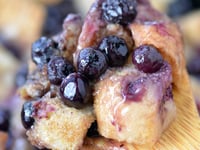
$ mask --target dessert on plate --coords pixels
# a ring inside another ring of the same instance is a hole
[[[32,62],[29,68],[29,74],[26,83],[20,90],[21,99],[26,100],[21,111],[21,117],[23,125],[26,130],[27,137],[31,144],[39,148],[56,149],[127,149],[133,149],[139,146],[144,146],[150,149],[161,137],[176,117],[176,106],[174,100],[174,92],[185,78],[181,78],[185,72],[185,62],[183,52],[182,38],[177,25],[166,16],[153,9],[148,0],[96,0],[92,5],[83,22],[80,16],[73,14],[69,14],[64,21],[63,26],[63,31],[59,34],[52,37],[53,38],[42,37],[33,43],[31,52]]]

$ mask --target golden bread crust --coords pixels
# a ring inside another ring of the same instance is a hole
[[[155,12],[156,16],[148,16],[155,19],[148,21],[150,20],[144,21],[142,17],[146,14],[138,14],[136,21],[129,25],[129,27],[132,33],[134,41],[135,41],[135,46],[137,47],[141,45],[147,44],[155,46],[160,52],[164,58],[166,60],[170,63],[172,67],[173,81],[175,84],[179,82],[180,78],[182,75],[185,68],[185,62],[183,50],[183,43],[181,33],[176,23],[173,22],[169,20],[166,16],[161,14],[152,8],[150,8],[150,11]],[[142,12],[142,10],[150,6],[142,6],[138,8],[138,12]]]
[[[148,144],[151,145],[155,143],[158,140],[162,133],[169,125],[175,117],[176,109],[172,99],[168,99],[164,104],[160,104],[159,101],[163,101],[163,95],[158,94],[158,91],[163,94],[164,94],[167,87],[171,84],[170,77],[171,72],[166,72],[164,73],[169,79],[166,79],[166,83],[162,83],[162,79],[158,80],[156,78],[156,83],[150,78],[145,74],[136,70],[133,65],[129,65],[131,66],[126,66],[121,69],[119,68],[111,71],[109,70],[105,73],[101,80],[97,83],[95,87],[94,100],[94,107],[98,125],[98,130],[101,135],[107,138],[114,139],[118,141],[125,141],[128,143],[132,143],[140,145]],[[123,94],[124,86],[128,84],[135,82],[139,80],[142,82],[142,86],[146,89],[139,102],[132,100],[127,100]],[[164,107],[164,111],[162,111],[161,107]]]
[[[56,150],[60,149],[61,150],[69,150],[73,149],[76,150],[80,148],[83,142],[83,140],[86,134],[88,129],[95,118],[90,107],[85,108],[80,110],[78,110],[74,108],[65,106],[60,99],[56,98],[48,99],[44,99],[40,102],[47,106],[44,107],[46,108],[41,108],[41,111],[53,110],[48,112],[47,111],[46,117],[42,117],[42,118],[38,116],[34,117],[36,118],[35,122],[33,126],[30,130],[27,131],[28,138],[31,142],[34,145],[40,148],[47,148]],[[41,103],[40,106],[42,105]]]

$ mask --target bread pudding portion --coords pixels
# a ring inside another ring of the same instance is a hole
[[[29,101],[24,104],[21,115],[23,124],[27,131],[27,135],[30,142],[34,145],[40,148],[59,149],[83,149],[87,147],[91,149],[92,144],[98,144],[97,140],[107,143],[109,141],[114,144],[103,144],[105,149],[113,148],[132,149],[136,145],[148,145],[149,149],[161,136],[164,131],[170,124],[175,117],[176,113],[176,108],[173,99],[173,85],[176,85],[176,81],[181,75],[184,64],[180,34],[178,28],[166,17],[156,11],[152,8],[147,0],[97,0],[91,7],[83,23],[78,15],[69,15],[64,22],[64,28],[62,33],[52,38],[43,37],[33,43],[32,50],[32,59],[35,64],[35,70],[31,70],[29,77],[25,85],[21,90],[21,94],[22,98]],[[91,130],[94,123],[97,123],[98,138],[88,137],[87,131]],[[98,145],[94,145],[94,149],[102,149]]]
[[[176,108],[173,101],[171,82],[172,82],[171,69],[168,64],[159,71],[155,73],[151,74],[146,74],[139,71],[133,66],[128,66],[115,70],[108,70],[104,75],[100,81],[96,84],[95,89],[95,99],[94,103],[95,113],[97,117],[97,121],[99,126],[99,132],[103,137],[114,139],[118,141],[124,141],[130,143],[140,144],[155,143],[169,124],[174,118],[176,113]]]
[[[30,102],[26,102],[23,107],[22,113],[23,119],[30,119],[25,125],[26,128],[30,130],[27,131],[28,138],[31,142],[31,143],[39,148],[60,149],[79,149],[81,146],[88,129],[94,120],[94,116],[91,107],[87,107],[81,110],[78,110],[74,108],[65,106],[59,98],[52,98],[47,96],[47,95],[40,100]],[[27,112],[29,112],[32,114],[32,118],[26,116]]]
[[[167,68],[163,73],[153,72],[153,74],[147,73],[137,75],[137,73],[142,71],[136,67],[130,67],[130,64],[132,64],[130,55],[125,67],[119,68],[111,69],[101,76],[97,83],[95,84],[94,103],[95,113],[97,118],[97,122],[99,126],[99,132],[102,136],[120,141],[124,141],[129,143],[140,144],[155,143],[159,138],[163,132],[169,125],[175,117],[176,112],[175,105],[173,101],[172,87],[172,83],[176,84],[176,80],[181,76],[183,68],[185,67],[184,57],[182,51],[182,39],[177,25],[170,20],[170,19],[153,9],[148,1],[137,1],[137,15],[134,21],[129,23],[128,28],[122,24],[118,23],[118,24],[105,20],[102,16],[104,10],[101,9],[103,4],[112,1],[97,1],[91,8],[85,20],[81,34],[80,34],[78,51],[79,55],[84,48],[93,46],[101,49],[101,43],[98,47],[102,40],[109,35],[119,36],[117,27],[113,34],[108,32],[108,26],[119,26],[132,32],[131,36],[125,36],[125,32],[121,36],[126,42],[132,40],[134,44],[131,48],[128,46],[130,54],[135,52],[134,46],[137,48],[141,46],[148,45],[155,47],[161,54],[164,60],[167,61]],[[139,89],[131,89],[134,91],[139,92],[138,96],[132,98],[137,102],[127,103],[122,93],[122,80],[128,78],[132,78],[132,82],[139,84]],[[149,90],[142,90],[140,86],[144,86],[144,88]],[[141,103],[136,101],[142,97]],[[88,36],[89,30],[92,36]],[[109,46],[107,46],[105,50],[109,50]],[[113,6],[110,10],[114,10]],[[122,115],[122,112],[127,115]],[[145,118],[145,111],[147,115]],[[94,15],[96,17],[90,17]]]

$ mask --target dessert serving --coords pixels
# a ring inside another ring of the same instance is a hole
[[[32,61],[29,66],[29,73],[28,78],[25,84],[20,90],[21,99],[26,100],[21,111],[21,117],[23,125],[26,130],[27,137],[31,144],[39,148],[66,150],[87,149],[152,149],[158,141],[162,138],[164,133],[175,121],[176,115],[180,115],[180,110],[177,106],[177,95],[181,98],[181,92],[185,92],[190,88],[185,68],[185,62],[183,53],[182,38],[179,29],[176,24],[167,17],[153,9],[147,0],[96,0],[91,7],[87,14],[86,18],[82,21],[81,17],[75,14],[69,14],[64,21],[63,26],[63,32],[50,38],[42,37],[33,43],[31,53]],[[182,83],[186,84],[186,90],[179,91],[182,87]],[[193,139],[186,132],[185,139]],[[195,143],[192,147],[200,146]],[[172,127],[176,132],[176,127]],[[188,95],[191,94],[189,89]]]

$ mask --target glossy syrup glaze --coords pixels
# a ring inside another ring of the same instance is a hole
[[[112,138],[124,141],[131,142],[138,138],[141,138],[140,133],[143,129],[147,130],[144,136],[149,136],[148,139],[156,140],[156,139],[161,133],[164,127],[169,124],[169,120],[173,119],[173,114],[170,114],[170,110],[174,111],[174,107],[173,101],[167,101],[172,100],[171,91],[170,87],[172,82],[171,69],[170,65],[166,61],[159,71],[149,74],[142,72],[137,69],[132,65],[126,66],[122,68],[108,70],[97,85],[95,93],[95,111],[97,116],[97,120],[99,125],[99,130],[100,134],[108,138]],[[152,134],[152,130],[157,130],[157,132],[153,132]],[[135,128],[139,128],[136,133]],[[155,125],[151,124],[156,121]],[[153,129],[149,130],[152,125]],[[129,135],[136,134],[133,136]],[[107,94],[103,93],[107,92]],[[164,119],[169,118],[166,120]]]

